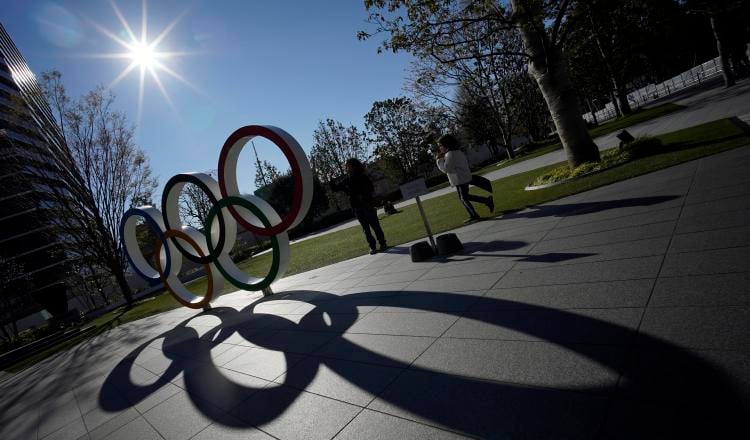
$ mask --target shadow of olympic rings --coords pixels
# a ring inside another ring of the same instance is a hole
[[[747,411],[724,372],[689,351],[664,341],[616,324],[565,311],[504,300],[449,293],[417,292],[371,292],[340,296],[322,292],[287,292],[252,303],[242,310],[218,307],[185,320],[173,329],[144,343],[117,364],[108,376],[100,391],[99,404],[106,411],[120,411],[141,402],[182,373],[186,390],[196,408],[218,423],[243,427],[263,424],[275,419],[294,402],[304,388],[312,382],[322,364],[351,383],[419,417],[470,435],[489,437],[518,428],[518,411],[526,412],[539,425],[565,411],[565,404],[551,405],[560,390],[493,382],[448,374],[407,364],[374,352],[345,339],[342,334],[358,319],[357,306],[389,306],[415,310],[448,313],[525,334],[533,339],[555,344],[622,375],[619,386],[572,388],[568,390],[605,396],[610,408],[605,427],[606,437],[721,438],[747,431]],[[258,331],[241,326],[241,321],[251,318],[267,319],[267,327],[328,333],[338,352],[347,352],[346,359],[366,359],[368,363],[408,368],[413,377],[424,375],[432,379],[423,381],[429,394],[432,383],[450,384],[451,389],[462,391],[457,395],[436,395],[429,406],[406,391],[390,390],[383,395],[366,375],[353,373],[336,362],[327,362],[326,358],[310,357],[310,362],[292,362],[286,341],[259,337]],[[210,349],[235,333],[260,347],[285,353],[288,369],[282,383],[255,387],[237,383],[220,372],[211,360]],[[138,355],[153,342],[162,338],[165,355],[174,361],[156,381],[146,386],[131,382],[131,370]],[[280,316],[254,313],[256,306],[279,299],[305,301],[316,306],[297,323]],[[223,322],[200,338],[196,330],[187,326],[193,318],[207,315],[217,316]],[[222,409],[241,414],[240,418],[219,417],[214,406],[202,398],[205,393],[220,397]],[[491,310],[521,310],[540,314],[538,319],[518,319],[518,313],[476,312]],[[486,415],[486,407],[497,395],[512,400]],[[252,395],[274,405],[242,405]],[[618,353],[604,345],[605,340],[626,348]],[[600,339],[600,343],[579,343],[586,337]],[[125,392],[128,401],[109,397]],[[184,360],[187,353],[192,361]]]

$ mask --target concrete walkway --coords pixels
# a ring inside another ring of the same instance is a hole
[[[682,110],[626,128],[633,136],[650,135],[654,136],[683,129],[724,118],[750,115],[750,80],[744,79],[739,81],[735,87],[726,90],[721,84],[703,92],[696,88],[697,92],[672,102],[688,107]],[[485,174],[486,179],[495,180],[562,162],[566,160],[563,150],[559,150],[534,158]],[[295,241],[301,241],[359,225],[356,220],[351,220],[304,237]],[[616,146],[620,143],[616,138],[617,131],[594,139],[600,150],[605,150]],[[448,187],[439,189],[421,197],[424,200],[448,194],[456,193],[454,188]],[[415,203],[414,198],[397,204],[397,207],[407,206]]]
[[[744,147],[459,229],[466,252],[441,261],[411,263],[407,245],[286,278],[273,287],[278,294],[265,299],[254,293],[238,292],[220,297],[210,313],[199,313],[184,308],[123,325],[0,384],[0,439],[281,439],[616,438],[748,438],[750,415],[750,224],[750,147]]]

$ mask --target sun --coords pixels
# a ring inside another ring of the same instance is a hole
[[[114,58],[130,60],[128,64],[112,82],[108,88],[112,88],[131,73],[135,71],[139,75],[138,108],[137,124],[139,125],[141,119],[146,76],[147,72],[158,88],[169,106],[176,111],[171,99],[159,75],[161,73],[165,73],[202,94],[200,90],[167,65],[169,60],[179,56],[193,55],[189,52],[160,51],[158,47],[188,11],[185,11],[169,23],[164,30],[153,39],[149,41],[147,26],[147,9],[146,0],[142,0],[141,29],[140,37],[136,37],[130,25],[114,1],[112,0],[111,5],[114,12],[123,28],[124,34],[128,36],[124,39],[115,33],[95,23],[92,23],[99,31],[123,47],[126,51],[122,52],[93,55],[100,58]]]
[[[132,62],[137,64],[139,66],[150,70],[154,68],[159,57],[159,53],[155,51],[151,46],[139,42],[130,46],[130,58],[132,58]]]

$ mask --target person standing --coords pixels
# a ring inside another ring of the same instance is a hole
[[[484,177],[472,175],[466,156],[460,149],[460,143],[455,137],[449,134],[445,134],[438,139],[438,151],[436,155],[436,159],[437,167],[447,175],[450,185],[457,188],[459,198],[470,217],[464,223],[472,222],[481,219],[471,202],[477,202],[485,204],[488,208],[490,213],[494,212],[494,200],[492,194],[492,186],[490,181]],[[470,194],[469,189],[469,185],[475,185],[490,193],[489,197],[482,197]]]
[[[345,163],[345,167],[347,175],[343,178],[331,183],[331,188],[336,191],[344,192],[348,195],[351,206],[357,219],[361,225],[372,254],[377,253],[376,242],[376,237],[382,251],[388,248],[385,237],[378,218],[376,209],[374,205],[374,188],[372,183],[366,173],[363,165],[357,158],[350,158]]]

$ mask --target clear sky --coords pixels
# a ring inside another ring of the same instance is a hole
[[[373,101],[403,95],[402,86],[409,57],[403,54],[376,53],[377,41],[360,42],[356,37],[357,31],[365,29],[367,13],[361,1],[351,0],[298,1],[210,0],[151,0],[146,3],[148,39],[152,40],[177,18],[182,17],[157,47],[158,51],[187,52],[191,54],[160,61],[190,85],[162,71],[158,75],[173,105],[166,100],[153,78],[146,74],[142,114],[138,119],[139,68],[135,69],[111,88],[117,96],[117,105],[137,127],[137,144],[146,151],[161,185],[154,198],[159,203],[162,184],[178,172],[214,170],[223,141],[235,129],[247,124],[272,124],[288,130],[308,152],[318,120],[328,117],[363,127],[363,117],[369,110]],[[53,69],[59,70],[71,95],[78,96],[99,84],[109,86],[130,63],[130,58],[98,58],[91,55],[121,53],[127,51],[96,27],[102,28],[125,40],[129,39],[110,2],[103,0],[1,0],[0,19],[35,73]],[[141,37],[142,0],[120,0],[115,3],[136,36]],[[241,188],[251,192],[254,169],[252,152],[247,148],[241,155],[242,169],[238,172]],[[283,170],[288,168],[282,155],[269,143],[256,142],[261,159],[270,160]]]

